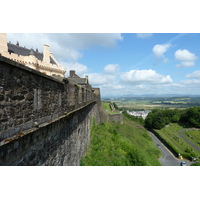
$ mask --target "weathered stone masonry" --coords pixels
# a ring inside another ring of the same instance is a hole
[[[80,159],[84,154],[89,144],[90,132],[89,128],[93,117],[100,122],[100,94],[99,89],[93,89],[89,90],[85,88],[68,82],[68,79],[58,80],[48,76],[10,60],[4,57],[0,56],[0,165],[79,165]]]

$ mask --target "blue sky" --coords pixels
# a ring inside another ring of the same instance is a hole
[[[67,71],[66,76],[67,78],[69,70],[74,69],[79,76],[83,77],[89,75],[89,81],[92,86],[101,88],[102,97],[114,97],[132,94],[136,94],[140,95],[145,94],[194,94],[192,95],[200,94],[199,85],[200,87],[200,34],[196,33],[147,33],[143,34],[135,33],[72,33],[35,33],[31,34],[27,33],[21,34],[8,33],[7,36],[9,41],[13,43],[19,42],[21,46],[25,46],[29,48],[38,48],[41,53],[43,50],[43,44],[46,43],[50,45],[50,50],[61,65],[65,67]]]

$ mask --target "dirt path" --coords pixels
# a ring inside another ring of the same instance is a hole
[[[188,130],[195,130],[193,129],[183,129],[178,131],[180,137],[184,139],[186,143],[187,142],[189,144],[195,149],[200,152],[200,147],[199,147],[192,142],[186,137],[183,135],[183,131]]]

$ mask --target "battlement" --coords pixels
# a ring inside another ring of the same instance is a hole
[[[2,52],[1,55],[10,59],[14,61],[29,67],[32,69],[40,71],[42,73],[52,76],[58,76],[63,77],[63,75],[65,72],[65,68],[61,66],[59,66],[55,64],[49,63],[48,65],[43,61],[38,60],[35,56],[31,55],[27,56],[18,55],[14,53]]]

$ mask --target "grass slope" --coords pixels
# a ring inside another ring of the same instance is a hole
[[[108,122],[96,125],[94,121],[91,130],[91,142],[90,147],[85,157],[81,158],[81,165],[84,166],[160,166],[158,159],[161,155],[160,151],[159,151],[154,143],[151,139],[146,130],[140,125],[124,116],[123,120],[123,124],[115,123],[108,123]]]

